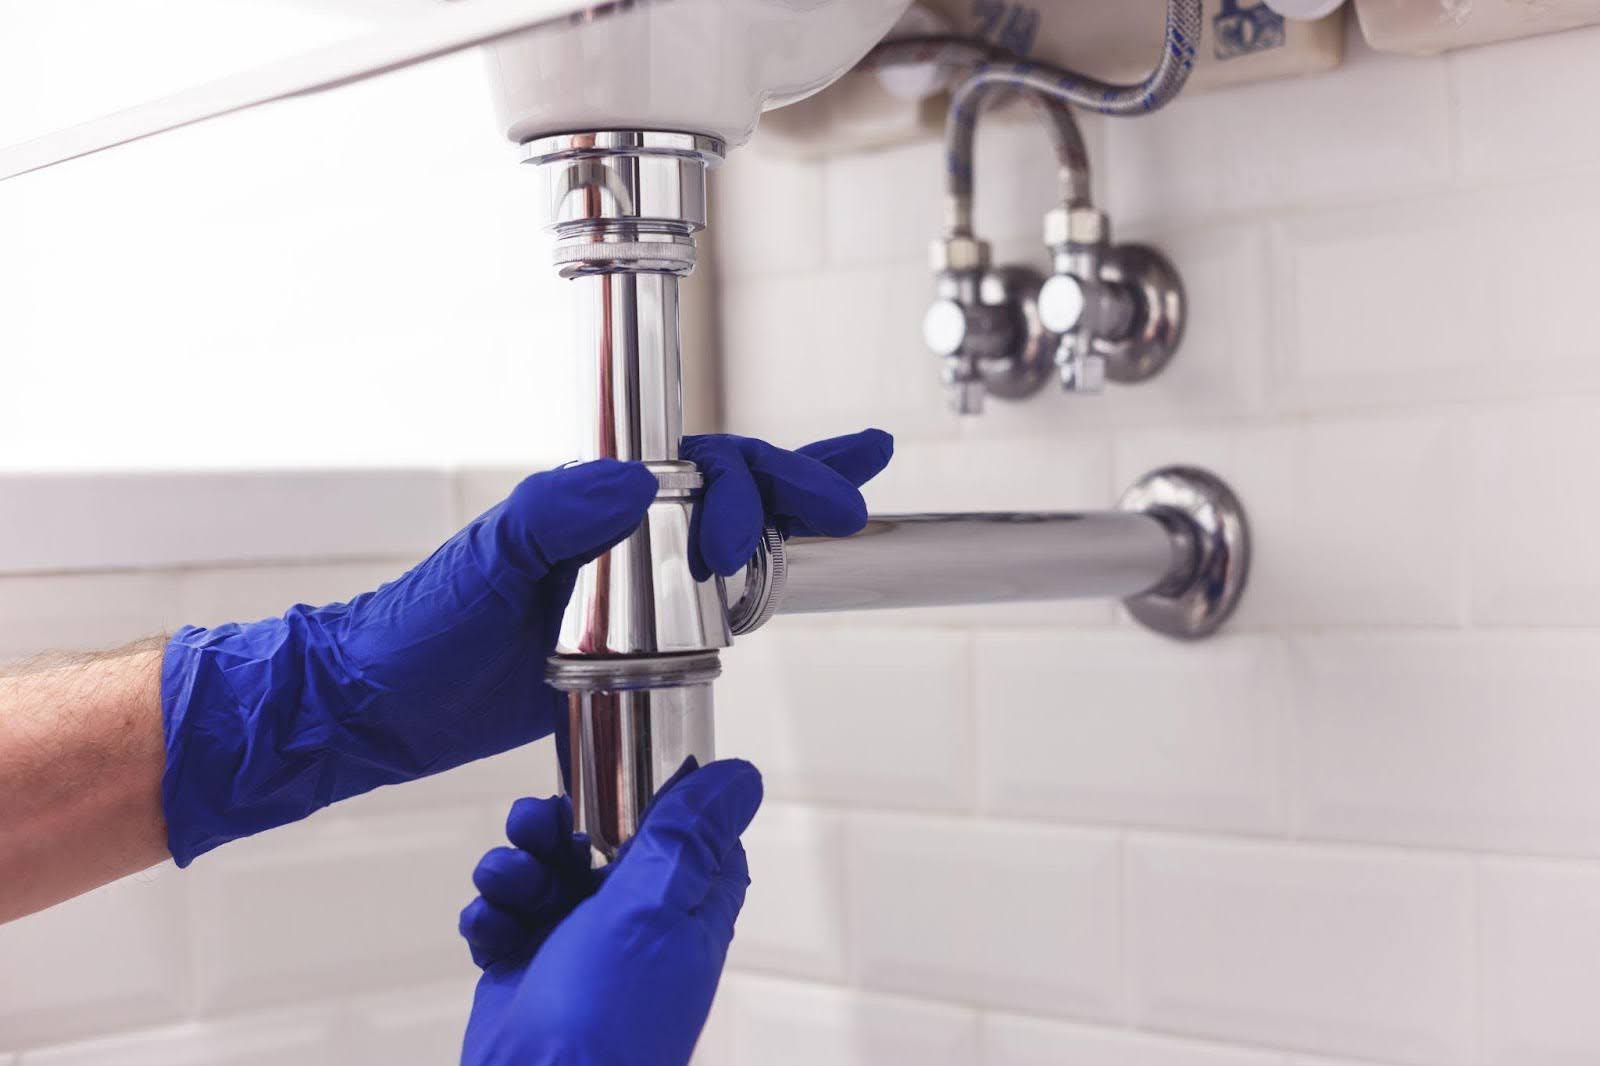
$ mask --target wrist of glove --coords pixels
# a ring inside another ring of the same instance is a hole
[[[605,460],[534,474],[406,574],[345,604],[294,607],[277,619],[208,628],[184,627],[169,641],[163,663],[161,692],[167,755],[161,793],[170,850],[180,866],[226,841],[293,821],[338,800],[490,756],[549,734],[565,704],[543,679],[578,569],[636,529],[656,492],[655,478],[641,465]],[[859,486],[888,464],[893,439],[870,430],[788,451],[754,439],[719,435],[684,438],[683,454],[701,467],[706,482],[691,544],[691,566],[699,579],[734,573],[748,561],[766,523],[795,534],[850,535],[867,520]]]

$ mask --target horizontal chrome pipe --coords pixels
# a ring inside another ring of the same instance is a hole
[[[840,539],[766,537],[751,564],[728,583],[731,628],[736,635],[752,632],[775,613],[805,613],[1111,597],[1121,598],[1136,619],[1163,634],[1189,640],[1211,634],[1228,618],[1242,594],[1249,567],[1249,534],[1242,506],[1222,481],[1200,469],[1169,466],[1144,477],[1124,495],[1121,510],[1108,512],[923,514],[874,517],[858,535]]]
[[[1157,517],[1139,512],[914,514],[874,517],[860,534],[844,539],[794,538],[785,544],[786,584],[779,614],[1106,597],[1124,598],[1187,581],[1194,564],[1192,540],[1179,528],[1175,531]]]

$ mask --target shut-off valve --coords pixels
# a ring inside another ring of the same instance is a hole
[[[953,407],[961,414],[978,414],[988,393],[1011,401],[1033,395],[1053,374],[1069,392],[1100,392],[1105,382],[1140,383],[1162,370],[1182,340],[1185,318],[1184,288],[1176,269],[1156,249],[1141,245],[1112,243],[1108,217],[1092,203],[1088,152],[1072,107],[1112,116],[1143,116],[1176,98],[1191,72],[1201,28],[1201,0],[1167,0],[1166,27],[1155,67],[1141,83],[1114,85],[1041,62],[1006,57],[986,43],[948,37],[905,38],[880,45],[869,59],[878,64],[934,60],[969,70],[952,94],[945,134],[946,235],[932,246],[937,299],[925,316],[923,333],[930,349],[941,357]],[[1025,266],[992,266],[989,246],[973,232],[975,130],[985,106],[1014,96],[1036,107],[1055,152],[1061,204],[1045,216],[1044,241],[1053,260],[1049,278]]]
[[[955,412],[980,414],[986,394],[1013,401],[1033,395],[1054,375],[1069,392],[1099,393],[1107,381],[1128,385],[1150,379],[1168,363],[1181,340],[1184,326],[1184,290],[1175,268],[1155,249],[1139,244],[1113,245],[1107,215],[1091,206],[1060,206],[1045,215],[1044,236],[1054,270],[1047,278],[1026,266],[992,266],[988,243],[963,233],[934,242],[932,255],[937,297],[924,318],[924,335],[929,348],[943,359],[943,373]]]

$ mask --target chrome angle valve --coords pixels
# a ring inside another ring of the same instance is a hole
[[[936,299],[924,318],[924,338],[931,351],[940,356],[953,410],[961,414],[981,414],[985,394],[1013,401],[1033,395],[1054,375],[1067,392],[1098,393],[1107,380],[1124,385],[1142,382],[1157,374],[1170,360],[1182,338],[1186,305],[1180,276],[1164,255],[1146,245],[1112,245],[1107,215],[1095,208],[1062,206],[1045,215],[1044,236],[1054,270],[1048,278],[1025,266],[992,267],[988,243],[968,235],[954,235],[933,243],[931,264],[936,276]]]

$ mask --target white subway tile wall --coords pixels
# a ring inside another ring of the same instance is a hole
[[[718,1018],[703,1042],[696,1062],[701,1066],[756,1064],[763,1066],[880,1066],[885,1063],[915,1063],[921,1066],[967,1066],[978,1061],[978,1014],[975,1010],[816,984],[765,977],[729,975],[719,991]]]
[[[1251,590],[1229,633],[1209,644],[1172,646],[1101,605],[895,612],[784,620],[730,652],[719,720],[725,747],[765,766],[782,813],[751,853],[756,942],[735,949],[715,1061],[860,1061],[867,1025],[924,1004],[926,1033],[957,1032],[976,1011],[983,1066],[1566,1066],[1600,1062],[1600,665],[1600,556],[1591,549],[1600,388],[1591,328],[1600,125],[1587,119],[1600,30],[1584,30],[1430,58],[1378,56],[1352,35],[1348,63],[1335,73],[1196,96],[1146,120],[1088,122],[1098,190],[1122,237],[1155,242],[1177,258],[1193,300],[1193,322],[1179,359],[1155,382],[1090,398],[1045,394],[962,421],[948,414],[918,326],[931,289],[923,251],[940,226],[940,149],[933,143],[804,163],[746,148],[718,174],[713,229],[722,252],[724,409],[731,428],[793,443],[876,424],[897,434],[898,464],[868,491],[875,509],[1099,508],[1150,467],[1182,461],[1214,467],[1240,490],[1260,539]],[[979,220],[1000,258],[1045,264],[1036,236],[1053,188],[1046,141],[1025,116],[987,122],[978,139]],[[873,1061],[946,1061],[887,1042]]]

